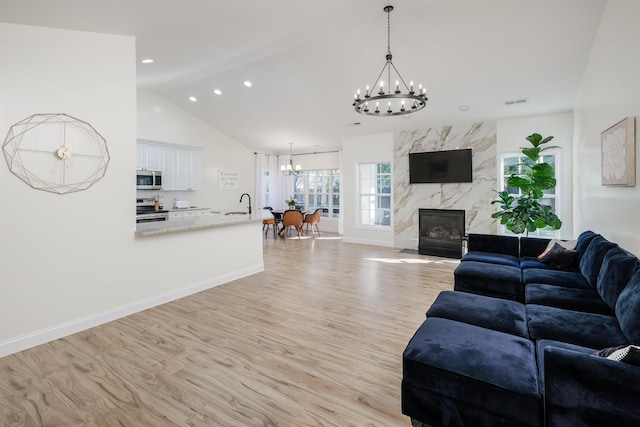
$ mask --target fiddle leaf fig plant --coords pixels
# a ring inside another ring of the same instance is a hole
[[[544,138],[539,134],[535,133],[525,138],[531,143],[531,147],[521,147],[521,152],[529,159],[519,164],[519,174],[512,173],[507,180],[506,186],[519,189],[519,193],[516,198],[507,191],[496,191],[498,197],[490,202],[493,204],[499,204],[500,210],[492,214],[492,218],[496,218],[510,231],[516,234],[534,232],[540,228],[551,227],[556,230],[561,228],[562,222],[555,214],[551,206],[541,203],[540,199],[544,196],[544,191],[554,188],[556,184],[555,172],[553,166],[540,160],[540,156],[543,151],[559,147],[554,145],[544,146],[555,137],[549,136]]]

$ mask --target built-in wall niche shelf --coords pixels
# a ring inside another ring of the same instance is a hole
[[[13,174],[32,188],[58,194],[66,194],[88,189],[105,175],[110,158],[106,141],[90,123],[63,113],[35,114],[11,126],[3,145],[3,151],[8,167]]]
[[[137,170],[150,170],[162,172],[162,191],[186,191],[199,190],[201,183],[201,148],[184,146],[143,139],[138,139],[137,144]]]

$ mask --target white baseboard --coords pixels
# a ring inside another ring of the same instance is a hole
[[[11,339],[0,343],[0,357],[2,357],[91,328],[138,312],[206,290],[229,282],[264,271],[264,264],[260,263],[254,266],[218,277],[213,280],[199,283],[170,292],[120,306],[67,322],[26,335]]]

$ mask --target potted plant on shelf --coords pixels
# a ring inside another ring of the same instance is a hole
[[[490,202],[493,204],[500,204],[500,210],[492,214],[492,218],[499,219],[501,224],[505,225],[506,229],[516,234],[534,232],[540,228],[551,227],[555,230],[560,229],[562,222],[555,214],[552,207],[540,202],[545,190],[553,189],[556,185],[556,181],[554,168],[550,164],[540,161],[540,153],[558,146],[543,146],[553,139],[553,135],[544,138],[539,134],[535,133],[525,138],[530,142],[531,147],[521,147],[521,151],[528,159],[518,165],[520,170],[518,174],[512,173],[507,179],[506,186],[519,189],[519,194],[515,197],[507,191],[496,191],[498,197]]]
[[[293,195],[292,195],[287,199],[286,198],[285,203],[288,205],[289,209],[294,209],[296,205],[297,201]]]

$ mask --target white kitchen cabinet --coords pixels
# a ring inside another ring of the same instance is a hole
[[[154,144],[138,143],[137,146],[137,159],[136,168],[139,170],[162,171],[162,147]]]
[[[175,147],[163,146],[161,147],[162,153],[162,171],[163,175],[162,180],[162,190],[167,191],[175,190],[175,178],[176,174],[175,167]]]
[[[200,188],[201,182],[201,152],[198,150],[191,150],[190,148],[188,158],[189,156],[189,183],[188,185],[190,190],[196,190]]]
[[[171,221],[172,220],[182,220],[184,215],[184,212],[175,212],[171,211],[173,212],[169,212],[169,218],[167,218]]]
[[[201,150],[165,144],[157,144],[150,142],[137,142],[137,158],[136,169],[141,170],[162,171],[163,175],[162,182],[162,190],[169,191],[181,191],[196,190],[200,188],[201,184]]]
[[[186,209],[182,211],[169,211],[169,220],[179,220],[194,219],[199,217],[210,216],[211,212],[209,208],[203,209]]]
[[[144,170],[145,163],[143,162],[145,161],[144,156],[144,144],[138,143],[136,146],[136,170]]]
[[[189,150],[178,148],[175,151],[175,157],[174,162],[176,175],[175,176],[175,190],[189,190]]]
[[[200,176],[201,172],[200,159],[200,150],[176,148],[174,155],[175,181],[174,190],[196,190],[200,188]]]

